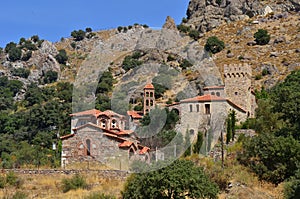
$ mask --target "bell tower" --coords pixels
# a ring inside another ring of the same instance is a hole
[[[151,109],[155,107],[155,94],[154,96],[155,91],[154,87],[152,83],[148,83],[150,84],[146,84],[144,88],[144,98],[143,109],[143,113],[144,115],[150,111]]]

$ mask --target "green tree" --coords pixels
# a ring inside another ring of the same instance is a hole
[[[36,43],[37,42],[40,40],[38,35],[33,35],[31,38],[32,41]]]
[[[21,68],[15,68],[11,71],[12,75],[17,76],[24,78],[28,78],[29,74],[30,76],[30,71],[29,69]]]
[[[67,192],[71,190],[75,190],[81,188],[87,188],[87,183],[84,177],[78,174],[75,174],[72,178],[68,179],[69,178],[65,178],[62,180],[62,184],[63,192]]]
[[[193,153],[198,154],[200,154],[200,152],[203,142],[203,134],[202,132],[198,132],[197,136],[197,140],[195,144],[193,146]]]
[[[12,49],[17,47],[17,44],[13,42],[11,42],[7,44],[5,48],[5,52],[7,53]],[[25,40],[25,39],[24,38],[24,40]]]
[[[59,50],[59,52],[55,57],[55,59],[59,62],[57,63],[64,64],[65,66],[67,59],[68,61],[68,57],[66,51],[64,49],[60,49],[62,50]]]
[[[50,70],[45,73],[44,78],[43,80],[45,84],[52,83],[56,81],[57,81],[58,75],[59,74],[55,71]]]
[[[75,30],[71,32],[71,36],[76,40],[74,41],[80,41],[84,39],[86,35],[86,32],[80,29],[80,30],[77,31]]]
[[[13,62],[21,59],[22,53],[21,49],[20,49],[16,47],[12,47],[8,52],[10,61],[14,61]]]
[[[184,157],[190,156],[191,154],[191,149],[192,151],[191,146],[191,139],[189,131],[187,130],[185,134],[184,144],[184,148],[186,149],[184,153]]]
[[[217,37],[215,36],[213,36],[208,38],[204,47],[205,47],[205,50],[214,54],[219,52],[223,50],[225,47],[225,46],[224,42]]]
[[[92,28],[88,27],[84,30],[87,30],[85,31],[89,33],[92,32]]]
[[[255,34],[254,32],[254,37],[257,44],[260,45],[265,45],[269,43],[270,39],[270,35],[269,35],[267,30],[262,29],[258,29],[258,30]]]
[[[163,199],[172,198],[208,198],[212,199],[216,198],[219,191],[218,187],[215,183],[211,182],[209,178],[205,174],[202,168],[195,166],[193,162],[184,160],[176,160],[168,166],[161,169],[149,172],[137,174],[132,174],[127,180],[122,196],[125,199],[138,199],[147,198],[152,199],[159,198]]]
[[[297,170],[297,164],[299,164],[300,156],[300,143],[296,140],[291,137],[277,137],[271,134],[261,134],[261,135],[254,137],[250,139],[246,139],[243,144],[244,148],[244,152],[239,156],[239,161],[248,166],[258,175],[260,179],[268,181],[273,183],[278,184],[291,177],[294,176]]]

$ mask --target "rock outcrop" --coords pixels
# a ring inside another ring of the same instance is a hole
[[[174,19],[169,16],[167,16],[165,23],[163,26],[163,28],[169,29],[172,30],[177,31],[177,29]]]
[[[266,15],[272,12],[277,13],[282,13],[288,11],[296,11],[300,10],[300,0],[295,0],[277,1],[271,0],[267,1],[253,0],[191,0],[188,7],[187,14],[188,20],[186,24],[191,26],[202,32],[210,31],[211,30],[226,22],[236,21],[244,19],[250,18],[256,15]]]

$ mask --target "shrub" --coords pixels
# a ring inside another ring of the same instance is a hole
[[[115,197],[110,195],[107,195],[102,193],[96,192],[97,193],[92,193],[85,197],[83,198],[86,199],[115,199]]]
[[[143,110],[143,106],[141,105],[136,105],[135,107],[134,105],[134,110],[137,111],[142,111]]]
[[[32,51],[30,50],[28,51],[25,53],[24,53],[22,57],[22,61],[28,61],[30,59],[32,55]]]
[[[86,37],[89,39],[93,38],[96,34],[96,33],[91,32],[89,33],[88,33]]]
[[[73,49],[77,48],[76,47],[76,44],[77,43],[73,42],[70,44]]]
[[[205,50],[214,54],[219,52],[223,50],[225,47],[225,46],[224,42],[218,39],[218,37],[214,36],[208,38],[206,43],[205,46]]]
[[[199,39],[199,35],[200,35],[199,31],[198,31],[194,29],[189,32],[189,36],[195,40],[198,40]]]
[[[123,61],[122,66],[122,67],[126,72],[133,68],[134,68],[142,64],[143,62],[138,60],[138,58],[142,55],[138,52],[136,52],[132,55],[126,56]]]
[[[263,69],[262,72],[262,76],[265,76],[270,74],[270,73],[267,69]]]
[[[150,27],[146,24],[141,25],[145,28],[149,28]]]
[[[182,69],[186,69],[192,66],[192,65],[188,60],[184,59],[183,60],[180,64],[180,66]]]
[[[21,49],[25,49],[24,48],[28,50],[34,50],[32,51],[36,50],[37,50],[37,49],[36,45],[31,42],[30,40],[27,40],[23,43],[22,44],[20,47]]]
[[[183,17],[185,18],[182,18],[182,23],[187,23],[188,22],[187,18]]]
[[[84,30],[86,30],[86,32],[92,32],[92,28],[88,27]]]
[[[66,62],[68,59],[68,57],[66,51],[63,49],[62,49],[58,51],[60,52],[55,56],[55,58],[58,62],[58,63],[62,64],[66,64]]]
[[[44,76],[44,83],[52,83],[56,81],[58,77],[58,73],[55,71],[49,70],[51,71],[47,71]]]
[[[24,181],[17,176],[16,175],[15,173],[11,171],[12,172],[9,172],[6,176],[6,183],[9,185],[17,187],[15,188],[20,188],[22,186],[23,182]]]
[[[71,32],[71,36],[76,40],[74,41],[80,41],[84,39],[85,37],[86,32],[82,30],[78,30],[78,31],[75,30]]]
[[[181,32],[186,33],[190,31],[190,27],[189,27],[181,24],[177,26],[177,29]]]
[[[4,188],[6,183],[6,181],[4,177],[2,176],[0,176],[0,189]]]
[[[22,53],[21,49],[17,48],[18,47],[14,47],[12,48],[8,51],[9,57],[10,60],[13,61],[13,62],[21,59]]]
[[[123,28],[122,26],[118,26],[117,30],[120,32],[124,29]]]
[[[62,181],[62,188],[64,193],[69,191],[71,190],[75,190],[80,188],[84,189],[87,188],[87,184],[85,179],[81,175],[77,174],[75,175],[71,178],[70,179],[64,178]]]
[[[5,48],[5,52],[8,53],[9,53],[10,50],[17,47],[17,44],[13,42],[11,42],[7,44]],[[25,39],[24,38],[24,40],[25,40]]]
[[[39,40],[39,36],[37,35],[33,35],[31,38],[32,41],[34,42],[38,42]]]
[[[19,68],[14,68],[11,72],[13,76],[18,76],[24,78],[28,78],[29,74],[30,76],[30,71],[29,69]]]
[[[258,29],[258,30],[254,35],[255,40],[258,45],[264,45],[268,44],[270,40],[270,36],[267,31],[267,30],[262,29]]]

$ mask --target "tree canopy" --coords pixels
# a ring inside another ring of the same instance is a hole
[[[176,160],[168,166],[161,169],[149,172],[136,174],[132,174],[127,180],[124,191],[122,193],[123,198],[126,199],[159,198],[163,199],[166,198],[175,198],[173,199],[182,198],[208,198],[212,199],[217,197],[219,190],[218,186],[209,179],[205,174],[202,168],[195,166],[193,162],[185,160]]]

